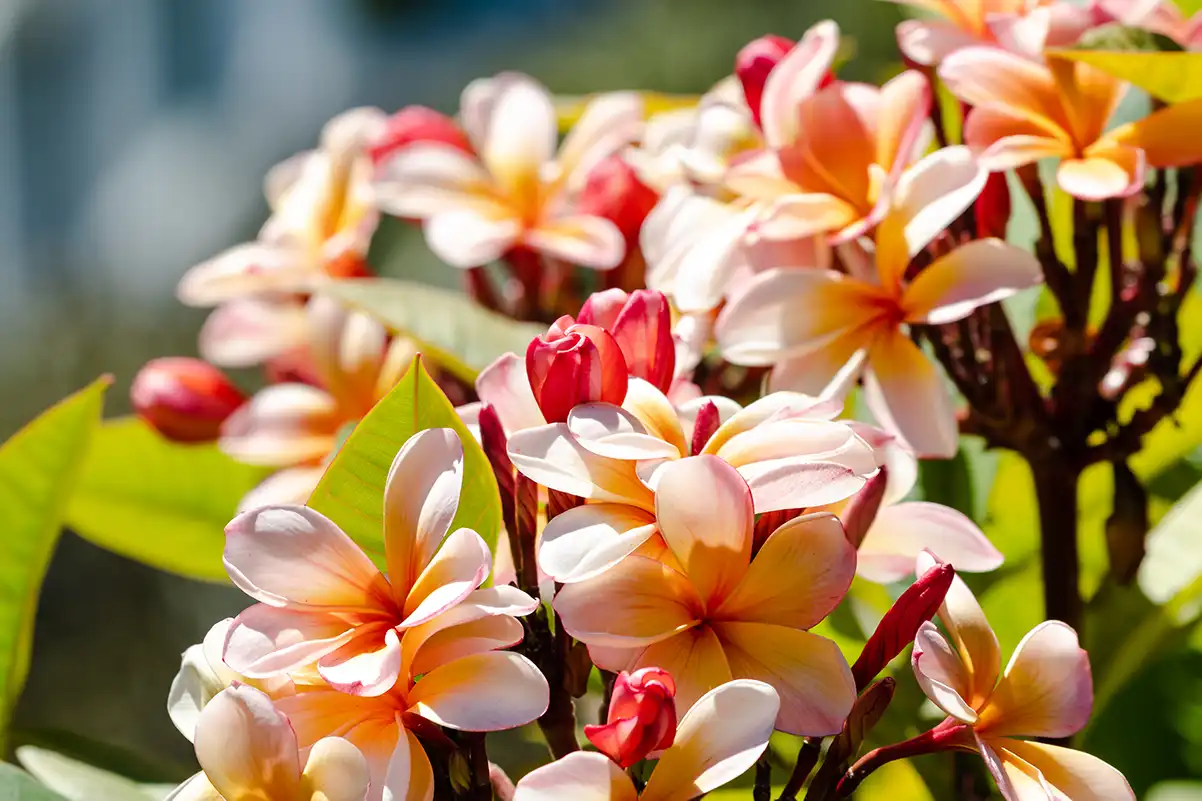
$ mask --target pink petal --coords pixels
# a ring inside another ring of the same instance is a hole
[[[234,299],[221,305],[208,316],[199,334],[198,349],[204,359],[218,365],[229,367],[244,367],[253,366],[303,347],[307,341],[307,320],[303,305],[292,302],[254,297]]]
[[[306,306],[310,329],[309,350],[314,366],[326,389],[348,407],[369,406],[376,398],[375,394],[388,345],[388,333],[384,326],[366,313],[353,311],[335,300],[315,294]]]
[[[300,767],[297,754],[297,740],[287,718],[274,708],[270,699],[259,690],[243,685],[228,688],[217,695],[203,710],[195,734],[196,757],[208,778],[224,798],[252,797],[261,793],[264,797],[294,798],[300,790]]]
[[[346,421],[332,396],[320,389],[305,384],[285,383],[266,387],[224,421],[219,442],[220,449],[237,460],[250,464],[273,466],[289,466],[325,457],[333,449],[336,431]]]
[[[597,216],[573,215],[544,221],[526,233],[523,241],[526,246],[547,256],[575,265],[603,270],[612,268],[620,264],[625,255],[626,247],[622,233],[612,221]]]
[[[401,669],[401,645],[396,630],[390,627],[379,632],[380,636],[372,637],[357,636],[337,650],[323,656],[318,663],[318,673],[329,685],[340,692],[358,696],[378,696],[388,692],[396,683]]]
[[[927,548],[961,572],[986,572],[999,568],[1005,559],[972,520],[958,511],[939,504],[924,502],[907,502],[881,508],[859,547],[857,573],[868,580],[880,583],[892,583],[912,574],[916,556]]]
[[[929,699],[944,712],[967,724],[974,724],[977,720],[977,713],[964,698],[972,694],[971,675],[960,658],[931,622],[927,621],[922,624],[916,636],[911,657],[912,668],[920,686]]]
[[[1060,797],[1073,799],[1117,801],[1134,800],[1135,795],[1127,781],[1119,771],[1096,757],[1080,751],[1042,743],[1000,739],[991,743],[998,752],[1007,775],[1016,780],[1019,774],[1029,775],[1032,770]],[[1026,801],[1026,796],[1019,794],[1018,801]]]
[[[773,149],[792,143],[797,134],[798,123],[796,110],[798,105],[816,91],[831,69],[840,41],[840,32],[837,23],[828,20],[818,23],[808,30],[801,40],[772,70],[765,81],[761,103],[761,124],[766,144]]]
[[[1028,118],[1045,129],[1049,135],[1058,130],[1063,130],[1066,123],[1061,109],[1060,90],[1051,72],[1045,65],[995,47],[973,46],[958,50],[947,57],[939,68],[939,76],[959,99],[972,106],[986,106],[1001,109],[1019,118]]]
[[[629,504],[649,511],[654,508],[651,493],[636,476],[634,463],[598,456],[582,446],[571,434],[566,424],[552,424],[518,432],[509,437],[508,453],[516,468],[530,479],[544,486],[591,500]]]
[[[518,782],[512,801],[563,801],[568,798],[574,801],[638,801],[639,794],[628,776],[611,760],[599,753],[578,751],[529,773]]]
[[[685,801],[716,789],[737,777],[750,768],[766,749],[781,702],[771,686],[758,681],[739,679],[724,684],[702,696],[680,722],[673,746],[662,754],[641,796],[641,801]]]
[[[434,780],[432,767],[423,747],[415,735],[397,724],[389,722],[385,731],[373,735],[373,728],[378,732],[383,726],[378,725],[372,726],[370,722],[359,726],[352,732],[360,749],[364,749],[366,741],[378,752],[367,758],[373,763],[371,788],[366,801],[433,801]]]
[[[469,529],[458,529],[449,536],[414,583],[405,602],[404,609],[405,618],[400,625],[404,627],[412,627],[432,618],[464,600],[485,581],[488,575],[492,560],[491,552],[480,535]]]
[[[425,218],[437,214],[480,205],[493,191],[490,176],[478,161],[458,148],[440,142],[420,142],[401,148],[380,165],[373,187],[376,200],[381,210],[393,215],[410,218]]]
[[[580,444],[597,455],[608,458],[632,461],[645,459],[677,458],[682,454],[677,446],[649,433],[638,419],[623,408],[609,404],[593,403],[575,406],[569,414],[567,422],[568,428]]]
[[[440,725],[467,731],[486,732],[515,728],[532,721],[546,712],[549,696],[548,684],[535,665],[523,656],[507,652],[490,652],[476,654],[455,660],[426,674],[409,694],[410,711]]]
[[[506,433],[510,435],[524,429],[545,425],[545,421],[532,392],[526,370],[524,358],[512,353],[506,353],[479,373],[476,380],[476,389],[481,401],[492,405],[498,414]]]
[[[331,521],[307,507],[269,507],[242,513],[227,526],[223,560],[233,582],[247,594],[271,606],[311,609],[326,606],[375,608],[387,586],[382,574],[356,544]]]
[[[736,586],[747,570],[751,556],[754,510],[751,493],[745,481],[731,465],[716,456],[700,455],[669,464],[659,477],[656,492],[656,513],[661,534],[704,602],[719,601]]]
[[[324,466],[316,467],[297,467],[284,469],[272,474],[244,496],[239,503],[239,512],[253,510],[267,506],[288,505],[304,505],[326,471]]]
[[[822,398],[843,399],[859,381],[868,353],[867,343],[869,336],[863,327],[845,332],[822,347],[809,353],[788,357],[777,362],[773,367],[769,377],[769,391],[774,393],[785,391],[809,393]]]
[[[617,91],[600,95],[591,100],[564,139],[557,157],[560,174],[570,190],[582,185],[587,175],[599,162],[637,140],[643,129],[645,113],[643,100],[637,92]]]
[[[460,209],[439,213],[427,219],[423,227],[427,244],[436,256],[452,266],[462,268],[469,268],[485,265],[495,261],[516,244],[521,234],[522,226],[518,219],[510,216],[486,215],[472,209]]]
[[[512,586],[497,586],[474,591],[462,602],[427,622],[406,630],[402,639],[402,673],[407,676],[419,675],[447,661],[452,654],[466,655],[483,649],[467,646],[467,642],[479,642],[490,637],[506,637],[511,630],[506,622],[495,628],[481,630],[471,627],[480,620],[490,619],[515,622],[511,616],[528,614],[538,607],[538,601]],[[428,669],[420,671],[414,670],[419,664]]]
[[[1042,270],[1037,260],[1025,251],[996,239],[984,239],[970,242],[942,257],[920,272],[905,291],[902,301],[908,321],[939,325],[964,318],[977,308],[1012,296],[1022,290],[1036,286],[1042,282]]]
[[[349,642],[358,635],[370,638],[371,633],[382,634],[378,626],[370,631],[332,615],[278,608],[264,604],[256,604],[241,613],[231,624],[223,642],[222,659],[229,668],[244,677],[257,678],[279,676],[311,664]]]
[[[777,729],[788,733],[807,736],[822,736],[838,732],[842,727],[856,697],[855,683],[850,670],[837,645],[826,638],[786,626],[741,622],[721,622],[715,626],[724,648],[733,677],[759,679],[770,684],[780,695],[781,702],[776,724]]]
[[[566,511],[556,516],[545,526],[538,548],[539,567],[549,576],[558,582],[573,583],[594,577],[604,572],[635,551],[657,531],[654,515],[635,507],[606,503],[590,503]]]
[[[522,641],[524,633],[523,625],[515,618],[505,615],[497,615],[474,620],[443,629],[426,640],[409,668],[409,675],[423,675],[441,666],[471,655],[508,648]]]
[[[752,494],[756,512],[761,513],[797,508],[800,500],[803,506],[822,506],[844,500],[864,487],[865,477],[851,468],[833,461],[812,462],[784,459],[745,465],[739,469],[740,475],[744,477]]]
[[[947,22],[923,20],[905,20],[897,25],[897,36],[899,48],[906,57],[917,64],[925,66],[937,65],[951,53],[964,47],[976,44],[980,41],[958,26]]]
[[[302,250],[281,245],[258,242],[250,242],[236,246],[212,259],[189,269],[181,279],[176,292],[178,299],[186,305],[203,307],[216,305],[245,296],[270,292],[303,292],[320,273],[320,267],[306,259]]]
[[[722,643],[711,626],[698,626],[649,646],[625,668],[631,670],[652,667],[657,667],[671,674],[676,685],[675,701],[678,718],[686,714],[705,693],[730,681],[732,676]],[[617,656],[601,653],[602,657]]]
[[[1077,732],[1087,723],[1092,710],[1093,696],[1091,675],[1088,655],[1079,645],[1077,636],[1071,627],[1056,620],[1041,624],[1027,634],[1016,649],[988,703],[981,710],[978,728],[983,735],[993,736],[1067,737]]]
[[[866,401],[877,420],[887,429],[899,435],[918,453],[929,458],[950,458],[958,448],[958,430],[952,402],[941,374],[916,345],[900,332],[895,331],[881,337],[873,344],[869,357],[869,367],[864,377],[864,393]]]
[[[938,615],[959,655],[961,662],[970,667],[970,680],[965,700],[975,708],[979,708],[994,688],[1000,668],[1000,650],[997,639],[977,600],[962,579],[955,577],[940,609]],[[916,560],[916,574],[921,575],[937,563],[929,553],[923,552]]]
[[[826,617],[844,597],[855,574],[856,552],[847,539],[837,518],[830,514],[818,513],[795,518],[776,529],[763,544],[743,579],[715,613],[717,619],[782,625],[807,630]]]

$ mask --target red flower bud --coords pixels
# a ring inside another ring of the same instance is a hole
[[[620,155],[615,153],[598,162],[589,173],[577,201],[577,211],[583,214],[605,218],[614,223],[622,233],[627,245],[628,252],[638,246],[640,232],[644,221],[658,201],[657,193],[642,183],[634,170]]]
[[[616,677],[606,724],[588,725],[584,728],[585,735],[597,749],[623,768],[629,768],[645,758],[651,753],[665,749],[672,745],[677,727],[674,681],[668,673],[660,668],[648,667],[630,673],[623,671]]]
[[[858,690],[862,690],[894,658],[909,644],[913,642],[918,629],[935,615],[943,601],[952,583],[955,573],[951,564],[941,562],[928,570],[910,587],[904,592],[886,613],[864,647],[852,670]]]
[[[720,414],[716,405],[712,400],[708,400],[699,408],[694,421],[694,426],[691,444],[691,455],[699,455],[721,424]]]
[[[675,371],[675,342],[673,338],[670,306],[662,292],[642,289],[632,292],[610,329],[624,356],[630,375],[647,381],[666,394],[672,383]]]
[[[197,358],[170,357],[150,361],[138,372],[131,387],[131,403],[137,415],[169,440],[188,443],[214,441],[218,436],[222,424],[231,413],[245,402],[245,396],[219,368]]]
[[[621,404],[625,397],[628,383],[627,368],[621,349],[610,333],[597,326],[576,324],[569,315],[556,321],[549,329],[547,334],[532,340],[526,355],[527,373],[533,393],[547,422],[565,422],[571,409],[580,404],[594,402]]]
[[[612,331],[621,312],[630,298],[630,294],[619,288],[611,288],[591,294],[582,306],[575,322],[582,324],[594,325]]]
[[[742,84],[746,101],[750,109],[757,127],[761,125],[761,103],[765,85],[771,71],[795,45],[793,41],[779,35],[766,35],[755,40],[744,46],[735,57],[735,74]]]
[[[876,517],[881,505],[887,485],[887,469],[882,466],[875,476],[869,479],[863,488],[850,499],[840,515],[844,528],[846,537],[852,546],[858,549]]]
[[[433,142],[445,144],[468,153],[474,152],[468,137],[453,119],[432,109],[418,105],[404,107],[389,118],[380,137],[370,146],[369,151],[373,163],[378,164],[398,149],[419,142]]]
[[[990,174],[983,190],[975,204],[974,211],[978,235],[982,238],[993,237],[1005,239],[1011,212],[1011,199],[1006,175],[1003,171]]]

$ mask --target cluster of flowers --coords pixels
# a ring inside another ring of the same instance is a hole
[[[795,42],[772,35],[746,45],[729,77],[693,106],[649,115],[638,93],[605,94],[590,101],[561,145],[555,99],[531,77],[506,73],[468,86],[457,121],[424,108],[349,111],[327,125],[320,148],[277,165],[265,182],[273,213],[257,239],[192,269],[178,288],[184,303],[216,307],[201,333],[202,360],[161,360],[147,366],[133,386],[135,408],[157,429],[177,441],[215,441],[235,459],[280,469],[247,497],[227,532],[225,562],[232,581],[258,602],[189,651],[170,695],[173,720],[195,743],[202,770],[172,798],[432,799],[436,778],[430,755],[468,747],[473,733],[512,728],[543,718],[562,680],[520,651],[532,617],[549,615],[614,683],[608,722],[585,730],[600,753],[571,753],[497,793],[519,799],[689,799],[727,782],[754,764],[774,729],[811,738],[846,735],[893,686],[875,676],[911,642],[917,682],[948,719],[917,739],[878,749],[835,778],[829,797],[845,797],[871,769],[890,759],[949,748],[979,751],[1007,800],[1133,798],[1123,777],[1093,756],[1015,737],[1065,738],[1085,725],[1093,702],[1088,659],[1069,626],[1051,621],[1031,631],[1002,672],[998,642],[958,571],[992,571],[1003,558],[968,518],[939,504],[907,501],[921,458],[955,454],[958,422],[943,376],[913,341],[911,328],[948,324],[1043,280],[1036,258],[1001,241],[1011,208],[1004,172],[1058,157],[1057,184],[1086,201],[1127,197],[1144,185],[1144,169],[1202,162],[1201,103],[1164,107],[1140,121],[1105,131],[1125,86],[1089,66],[1044,54],[1116,19],[1192,45],[1197,35],[1171,3],[914,0],[936,17],[902,24],[897,36],[910,68],[880,87],[837,79],[838,27],[823,21]],[[412,342],[321,294],[326,281],[370,274],[365,255],[381,213],[420,223],[432,252],[465,273],[473,298],[517,318],[555,320],[524,354],[507,354],[478,375],[475,402],[459,408],[496,470],[507,520],[495,556],[478,532],[451,529],[463,480],[463,445],[449,428],[419,432],[395,457],[385,490],[384,572],[331,521],[303,505],[345,433],[396,383],[415,350]],[[877,583],[917,579],[888,612],[855,665],[814,628],[843,600],[855,576]],[[965,106],[964,145],[933,148],[936,81]],[[263,366],[270,386],[247,399],[217,367]],[[857,382],[880,428],[843,419],[843,398]],[[729,388],[730,368],[768,387],[762,399]],[[650,756],[660,760],[645,787],[623,771]],[[577,266],[607,287],[584,298]],[[484,265],[505,264],[500,288]]]

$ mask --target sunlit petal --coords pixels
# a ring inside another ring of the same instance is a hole
[[[542,534],[538,551],[539,567],[549,576],[559,582],[571,583],[591,578],[605,571],[639,548],[656,531],[655,518],[651,513],[627,505],[604,503],[590,503],[568,510],[553,518],[546,526]]]
[[[518,782],[512,801],[563,801],[568,798],[574,801],[637,801],[639,794],[631,780],[619,766],[600,753],[578,751],[529,773]]]
[[[964,698],[972,696],[972,678],[963,662],[933,624],[928,621],[922,624],[916,636],[911,657],[912,668],[919,685],[930,700],[946,713],[963,722],[971,724],[977,721],[977,713]]]
[[[952,564],[958,572],[986,572],[1000,567],[1004,556],[989,541],[977,525],[965,515],[949,507],[929,502],[905,502],[881,508],[858,548],[857,573],[868,580],[880,583],[892,583],[912,574],[917,554],[928,548],[943,560]]]
[[[901,302],[909,322],[939,325],[962,319],[977,308],[1012,296],[1018,292],[1038,285],[1042,280],[1042,270],[1037,259],[1028,252],[995,239],[982,239],[969,242],[936,261],[922,271],[906,289]]]
[[[891,332],[875,340],[869,356],[869,365],[864,377],[864,397],[876,419],[889,430],[898,434],[918,453],[929,458],[950,458],[958,449],[958,432],[952,401],[941,374],[916,345],[900,332]]]
[[[543,714],[548,706],[549,692],[546,680],[535,665],[523,656],[508,652],[490,652],[476,654],[455,660],[428,673],[415,686],[409,696],[412,711],[440,725],[467,731],[487,732],[513,728],[529,723]]]

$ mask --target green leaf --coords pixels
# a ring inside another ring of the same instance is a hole
[[[0,565],[0,753],[4,752],[9,717],[28,675],[34,620],[40,587],[62,527],[64,510],[93,434],[100,421],[104,393],[111,380],[104,377],[52,407],[0,445]]]
[[[1188,52],[1156,52],[1093,50],[1059,50],[1049,53],[1050,57],[1087,63],[1111,75],[1145,90],[1150,94],[1170,104],[1176,104],[1202,98],[1202,53]]]
[[[266,469],[242,464],[220,452],[214,444],[187,445],[169,442],[136,418],[123,418],[105,422],[98,432],[67,510],[67,523],[75,533],[101,547],[156,568],[195,579],[217,582],[228,582],[221,558],[224,542],[224,527],[236,512],[240,498],[270,473]]]
[[[1176,4],[1185,16],[1191,16],[1202,10],[1202,0],[1175,0]]]
[[[413,338],[422,350],[440,367],[470,383],[482,369],[507,352],[524,353],[531,339],[545,332],[545,327],[517,322],[479,306],[463,294],[420,284],[389,279],[377,278],[347,280],[330,283],[323,291],[371,315],[393,330]]]
[[[47,787],[60,794],[69,801],[153,801],[165,795],[159,787],[140,785],[124,777],[70,758],[52,751],[32,746],[24,746],[17,749],[17,758],[27,770]]]
[[[483,451],[440,389],[427,373],[419,355],[394,389],[366,415],[347,439],[311,496],[308,505],[333,520],[383,568],[384,562],[383,520],[384,488],[391,463],[403,444],[417,431],[442,427],[455,429],[465,452],[463,486],[458,510],[451,529],[465,527],[475,530],[493,549],[501,526],[500,498],[494,475]]]
[[[1172,622],[1180,626],[1196,620],[1202,612],[1202,530],[1198,523],[1202,516],[1202,484],[1183,497],[1149,534],[1147,540],[1147,554],[1141,565],[1137,578],[1138,585],[1148,599],[1165,608]]]
[[[30,775],[24,771],[14,766],[4,762],[0,762],[0,801],[66,801],[63,797],[40,784]],[[105,801],[105,799],[95,799],[95,801]]]

